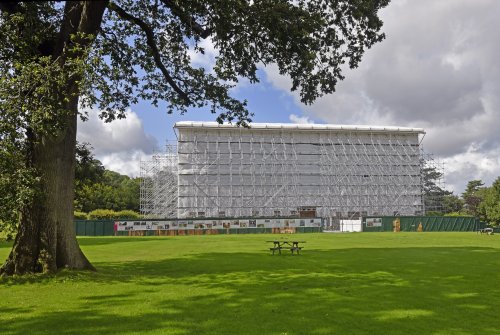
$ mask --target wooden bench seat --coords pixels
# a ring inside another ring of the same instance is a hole
[[[273,254],[274,255],[276,251],[280,252],[278,253],[281,254],[281,249],[283,248],[279,247],[273,247],[271,248],[270,249],[271,252],[272,250]]]

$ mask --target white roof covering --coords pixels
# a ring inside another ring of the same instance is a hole
[[[249,127],[253,129],[266,130],[266,129],[273,130],[279,129],[288,130],[309,130],[316,131],[320,130],[347,131],[374,132],[395,132],[418,133],[426,134],[425,133],[424,129],[420,128],[399,127],[391,126],[377,126],[355,125],[345,125],[323,124],[305,124],[283,123],[251,123]],[[236,124],[227,124],[229,123],[220,124],[216,122],[192,121],[180,121],[175,123],[174,128],[237,128]]]

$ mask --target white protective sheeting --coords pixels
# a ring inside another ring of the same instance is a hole
[[[340,220],[340,227],[339,231],[342,232],[361,232],[362,230],[362,223],[361,219],[357,219],[359,220]]]
[[[325,217],[350,218],[365,215],[419,214],[422,209],[419,135],[425,132],[419,128],[357,126],[322,125],[252,124],[250,129],[208,122],[179,122],[175,125],[178,135],[178,217],[201,216],[217,216],[223,213],[227,216],[278,215],[295,215],[299,207],[317,207],[317,215]]]

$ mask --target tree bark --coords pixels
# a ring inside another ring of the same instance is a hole
[[[71,112],[66,117],[66,128],[56,136],[41,136],[34,139],[32,158],[33,165],[41,174],[41,194],[35,197],[32,203],[23,211],[18,233],[15,240],[13,248],[6,262],[0,271],[8,275],[41,272],[54,272],[58,269],[63,268],[82,270],[95,270],[81,251],[77,242],[73,221],[74,180],[77,113],[77,97],[73,97],[67,107]]]
[[[18,231],[10,255],[0,270],[0,274],[10,275],[43,272],[54,272],[62,268],[81,270],[95,270],[81,250],[77,242],[73,219],[75,155],[79,91],[78,84],[80,78],[74,77],[68,81],[64,104],[66,112],[61,116],[64,126],[57,134],[26,134],[30,147],[27,157],[27,164],[37,169],[41,178],[40,193],[22,210]],[[55,49],[54,59],[58,59],[64,69],[64,62],[75,58],[82,57],[83,53],[68,52],[65,46],[69,44],[72,35],[79,33],[96,35],[101,24],[103,14],[108,1],[69,1],[66,5],[64,19],[58,40],[54,42]],[[93,40],[89,38],[75,41],[84,48],[89,47]]]

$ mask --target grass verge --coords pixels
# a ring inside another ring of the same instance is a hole
[[[80,238],[80,243],[85,253],[98,269],[97,273],[63,271],[54,276],[35,276],[0,279],[0,334],[274,334],[278,335],[307,334],[467,334],[498,335],[500,330],[496,320],[500,304],[500,291],[498,287],[500,259],[500,236],[477,235],[473,233],[355,233],[351,234],[302,234],[288,237],[307,241],[300,256],[270,254],[268,240],[284,236],[270,235],[208,235],[200,236],[116,238],[108,237]],[[10,247],[8,243],[0,242],[0,258],[6,258]]]

